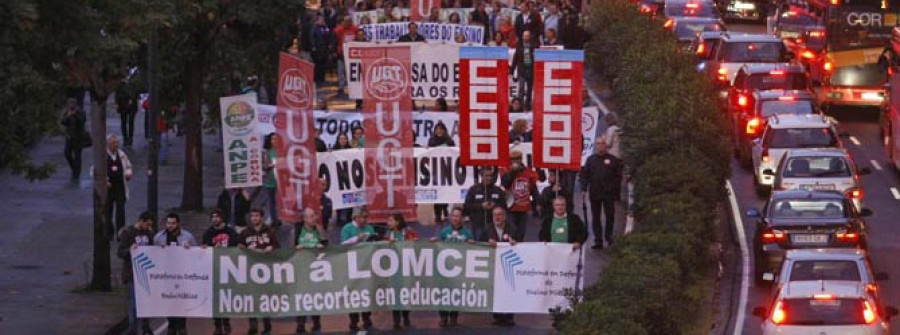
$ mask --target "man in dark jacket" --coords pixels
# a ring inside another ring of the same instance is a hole
[[[134,134],[134,120],[137,110],[137,99],[132,92],[131,86],[128,82],[123,82],[116,91],[115,98],[118,112],[120,115],[121,132],[123,137],[123,146],[128,147],[132,146]]]
[[[251,225],[240,233],[238,247],[244,249],[248,249],[266,253],[270,253],[279,248],[278,234],[275,230],[264,224],[263,219],[265,213],[262,209],[253,208],[250,215]],[[257,334],[258,328],[258,318],[250,318],[248,334]],[[263,320],[263,334],[270,334],[272,329],[271,318],[265,317]]]
[[[517,242],[515,238],[518,234],[515,226],[507,223],[506,209],[499,207],[494,207],[491,211],[491,225],[485,228],[484,232],[479,236],[479,241],[488,243],[495,248],[498,242],[507,242],[514,246]],[[493,324],[498,326],[509,327],[515,326],[514,317],[513,313],[493,313],[494,320]]]
[[[573,195],[572,190],[564,185],[559,178],[561,172],[553,170],[549,172],[548,177],[549,186],[545,187],[540,193],[539,202],[541,217],[542,221],[548,218],[553,214],[553,201],[558,197],[562,197],[566,199],[566,211],[571,213],[573,210]]]
[[[573,249],[578,250],[588,238],[588,234],[585,225],[579,216],[567,210],[567,200],[563,197],[557,197],[553,202],[553,213],[550,217],[544,218],[539,235],[539,242],[546,242],[570,243],[574,244]]]
[[[615,222],[615,201],[619,196],[623,170],[623,164],[620,159],[608,153],[605,139],[601,138],[596,141],[595,154],[590,156],[581,171],[580,176],[583,196],[586,190],[590,192],[590,198],[594,236],[594,249],[602,249],[604,237],[609,246],[612,242],[613,229]],[[601,220],[601,213],[605,213],[605,230]]]
[[[535,49],[537,46],[535,35],[529,31],[525,31],[516,46],[511,66],[512,75],[517,78],[518,90],[519,97],[525,101],[525,110],[531,110],[532,94],[535,57]]]
[[[539,39],[543,31],[543,25],[540,14],[535,11],[531,1],[525,1],[521,7],[521,12],[515,19],[514,26],[517,39],[521,41],[523,38],[526,31],[531,33],[532,38]]]
[[[409,22],[408,27],[409,33],[401,36],[398,40],[398,42],[426,42],[424,36],[418,34],[417,25],[415,22]]]
[[[472,227],[472,231],[475,237],[479,238],[487,225],[490,221],[491,212],[495,207],[505,208],[506,202],[506,195],[504,191],[495,185],[496,179],[494,170],[490,168],[484,168],[481,172],[481,183],[471,186],[466,195],[466,199],[464,205],[464,214],[469,217]]]
[[[64,110],[59,122],[64,129],[65,135],[65,144],[64,155],[70,167],[72,180],[78,180],[80,177],[82,162],[82,153],[85,130],[86,115],[84,111],[78,108],[75,98],[69,98],[67,102],[67,106]]]
[[[216,208],[211,211],[209,215],[211,225],[203,234],[201,243],[203,247],[220,247],[224,248],[237,246],[239,241],[239,236],[235,230],[226,225],[225,219],[222,210]],[[231,333],[231,327],[229,318],[214,318],[214,334],[218,335]]]
[[[119,237],[120,243],[117,249],[117,255],[122,261],[122,267],[121,278],[123,283],[127,285],[129,292],[129,326],[127,334],[138,334],[138,322],[140,322],[140,334],[144,335],[153,334],[148,319],[137,319],[133,273],[132,258],[131,251],[139,246],[143,246],[152,245],[152,239],[153,235],[152,226],[154,219],[150,212],[145,212],[140,215],[138,220],[134,225],[126,227],[119,232]]]

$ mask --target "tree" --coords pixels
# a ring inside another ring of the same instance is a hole
[[[218,97],[237,93],[233,88],[236,74],[245,77],[249,74],[256,74],[274,84],[278,53],[290,40],[284,36],[288,26],[305,13],[305,0],[274,0],[253,2],[221,0],[202,0],[198,1],[176,1],[166,14],[170,23],[163,28],[160,37],[162,66],[173,71],[163,70],[162,84],[161,106],[170,106],[186,100],[186,111],[182,118],[186,141],[182,209],[198,210],[203,208],[203,176],[201,107],[205,101],[213,112],[210,117],[217,115]]]

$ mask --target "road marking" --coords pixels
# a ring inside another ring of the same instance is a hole
[[[870,160],[871,165],[875,168],[875,170],[881,171],[882,169],[882,168],[879,163],[875,160]]]
[[[859,140],[855,137],[854,136],[850,136],[849,138],[852,143],[857,146],[860,146],[861,144]]]
[[[165,321],[163,323],[154,330],[153,331],[154,335],[162,335],[164,331],[165,329],[166,331],[168,327],[168,323],[169,322]]]
[[[890,190],[893,195],[895,199],[900,200],[900,191],[895,187],[890,187]]]
[[[739,307],[736,320],[734,327],[734,334],[739,335],[742,333],[748,300],[749,288],[750,264],[750,257],[741,215],[733,187],[728,179],[725,184],[728,191],[730,205],[731,207],[738,240],[741,251],[742,261],[742,268],[741,289],[739,303]]]

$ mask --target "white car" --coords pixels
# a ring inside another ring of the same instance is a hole
[[[786,335],[795,334],[858,334],[862,335],[889,334],[889,319],[897,314],[897,310],[892,307],[879,308],[878,303],[859,282],[819,280],[790,282],[780,287],[770,308],[758,307],[753,309],[753,314],[763,319],[762,333]]]
[[[771,189],[775,179],[774,173],[767,174],[763,172],[767,170],[775,171],[786,151],[790,149],[819,148],[839,148],[843,146],[839,140],[833,124],[830,119],[824,116],[815,114],[806,115],[776,115],[769,118],[765,129],[760,137],[754,140],[751,145],[751,152],[754,176],[754,183],[757,193],[762,196],[766,195]]]
[[[859,176],[871,173],[870,169],[866,168],[858,169],[848,150],[841,148],[821,148],[817,149],[796,149],[788,150],[781,159],[777,170],[764,170],[762,175],[774,175],[773,190],[786,190],[799,189],[804,190],[835,191],[843,193],[852,200],[857,209],[861,209],[864,193]]]
[[[788,283],[803,281],[839,281],[856,282],[865,286],[866,291],[878,301],[879,292],[876,281],[888,280],[888,275],[882,272],[876,273],[872,270],[872,265],[867,255],[867,251],[862,249],[842,248],[821,248],[819,249],[795,249],[787,251],[775,284],[775,292],[780,287]]]

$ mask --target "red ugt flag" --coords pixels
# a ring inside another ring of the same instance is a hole
[[[390,214],[401,213],[408,221],[416,218],[415,190],[414,185],[416,175],[413,158],[413,131],[411,85],[411,53],[409,45],[403,46],[377,46],[361,48],[363,83],[363,124],[365,132],[366,199],[369,206],[370,221],[384,222]]]
[[[508,112],[509,90],[509,79],[508,47],[472,47],[462,46],[460,50],[460,91],[459,95],[460,117],[460,147],[461,163],[465,165],[507,166],[509,158],[509,116]]]
[[[535,94],[533,140],[534,166],[540,168],[579,170],[581,165],[582,141],[582,124],[583,50],[535,50],[535,57],[534,96]]]
[[[277,112],[275,119],[276,133],[272,140],[277,156],[275,163],[276,170],[279,219],[288,222],[301,222],[303,209],[311,208],[321,217],[320,197],[322,193],[318,178],[318,165],[316,161],[315,129],[313,106],[316,98],[315,83],[313,79],[314,64],[286,53],[280,53]]]
[[[441,0],[411,0],[410,5],[410,22],[419,22],[426,18],[430,15],[432,8],[437,8],[439,11],[441,7]]]

